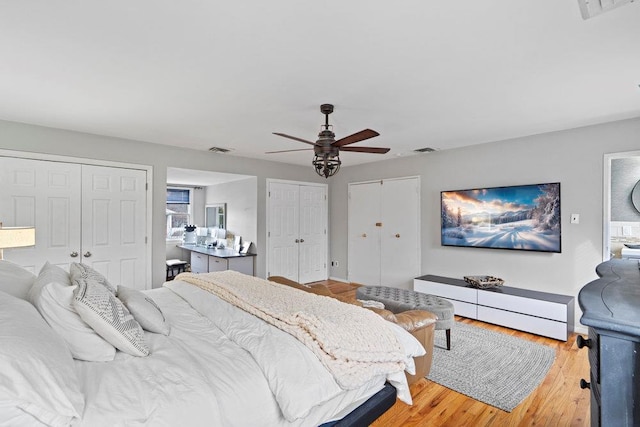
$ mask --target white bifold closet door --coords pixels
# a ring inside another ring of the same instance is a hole
[[[270,182],[268,188],[268,210],[269,214],[267,227],[268,251],[268,276],[283,276],[300,283],[307,283],[327,279],[327,210],[326,185],[308,185],[292,183]]]
[[[93,267],[115,285],[120,284],[139,289],[147,288],[146,231],[146,171],[141,170],[9,157],[0,157],[0,221],[5,226],[36,226],[36,247],[9,249],[4,252],[6,260],[19,264],[37,274],[46,261],[68,270],[70,262],[81,262]]]
[[[414,278],[420,275],[420,197],[419,177],[389,179],[371,182],[349,184],[348,215],[348,277],[349,281],[372,286],[377,285],[411,289]]]

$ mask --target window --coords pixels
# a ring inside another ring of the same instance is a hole
[[[167,239],[182,239],[185,225],[191,224],[191,189],[179,188],[167,188],[166,215],[166,219]]]

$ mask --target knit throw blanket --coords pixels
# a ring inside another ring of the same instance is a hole
[[[375,376],[385,375],[404,370],[404,356],[401,346],[382,318],[371,311],[330,298],[309,293],[283,285],[233,271],[223,271],[203,274],[182,273],[175,279],[187,282],[207,291],[247,312],[292,335],[313,351],[343,389],[357,388]]]

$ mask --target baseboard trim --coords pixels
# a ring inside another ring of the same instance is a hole
[[[574,332],[580,334],[588,334],[588,330],[587,327],[583,326],[574,325]]]
[[[331,276],[328,278],[331,280],[342,282],[345,283],[351,283],[347,280],[342,278]]]

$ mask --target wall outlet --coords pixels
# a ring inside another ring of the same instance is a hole
[[[580,215],[578,214],[571,214],[570,224],[579,224],[580,219]]]

